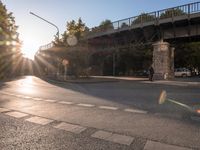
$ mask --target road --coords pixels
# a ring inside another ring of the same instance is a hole
[[[115,82],[73,83],[68,82],[64,83],[49,80],[45,80],[32,76],[25,76],[14,80],[0,83],[1,94],[0,99],[0,149],[70,149],[89,149],[93,150],[98,149],[111,149],[115,150],[120,149],[154,150],[165,149],[179,150],[200,149],[200,120],[197,116],[196,120],[190,118],[192,114],[180,107],[169,103],[158,105],[158,98],[161,91],[166,90],[169,97],[194,107],[199,107],[200,101],[200,87],[198,82],[172,81],[159,81],[151,82],[144,80],[125,80],[121,79]]]

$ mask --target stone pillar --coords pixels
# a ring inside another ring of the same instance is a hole
[[[153,45],[153,62],[154,74],[154,78],[155,80],[166,79],[170,79],[174,77],[174,48],[170,48],[170,44],[166,42],[160,41],[154,44]]]

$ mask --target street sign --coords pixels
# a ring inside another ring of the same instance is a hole
[[[63,59],[62,64],[65,66],[69,64],[69,61],[65,59]]]

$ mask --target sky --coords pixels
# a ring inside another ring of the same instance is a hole
[[[97,26],[104,20],[107,19],[111,20],[112,22],[126,18],[138,15],[143,12],[150,12],[155,11],[186,4],[196,2],[195,0],[1,0],[6,7],[9,12],[13,12],[13,15],[15,18],[16,23],[19,27],[18,31],[20,40],[23,42],[22,51],[25,55],[25,56],[33,59],[36,52],[40,46],[50,43],[54,39],[54,35],[57,33],[57,29],[53,26],[34,16],[29,13],[32,12],[45,19],[55,24],[59,29],[61,35],[65,30],[67,21],[76,20],[80,17],[86,25],[90,28]]]

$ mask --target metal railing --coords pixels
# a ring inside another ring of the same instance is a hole
[[[192,3],[179,6],[171,8],[161,10],[153,12],[147,13],[143,13],[137,16],[132,17],[120,20],[113,22],[112,23],[105,26],[100,26],[92,28],[91,28],[89,32],[85,34],[86,38],[88,36],[93,36],[99,33],[102,33],[110,31],[122,29],[131,27],[136,25],[141,26],[145,23],[152,22],[157,22],[160,20],[169,18],[173,18],[179,16],[187,15],[188,16],[195,13],[199,13],[200,11],[200,2],[194,2],[196,3]],[[48,44],[44,45],[39,48],[41,50],[45,50],[50,48],[54,46],[53,42]]]
[[[39,50],[46,50],[53,47],[55,45],[52,43],[52,42],[45,45],[39,47]]]
[[[116,21],[111,23],[107,29],[105,26],[100,26],[92,28],[91,27],[89,34],[88,32],[89,37],[91,35],[95,35],[95,33],[100,33],[109,31],[114,30],[116,30],[129,27],[136,25],[142,25],[145,23],[152,22],[156,22],[162,19],[178,17],[177,16],[189,15],[200,12],[200,2],[194,2],[196,3],[192,3],[179,6],[171,8],[161,10],[149,13],[143,13],[137,16],[132,17],[121,20]]]

